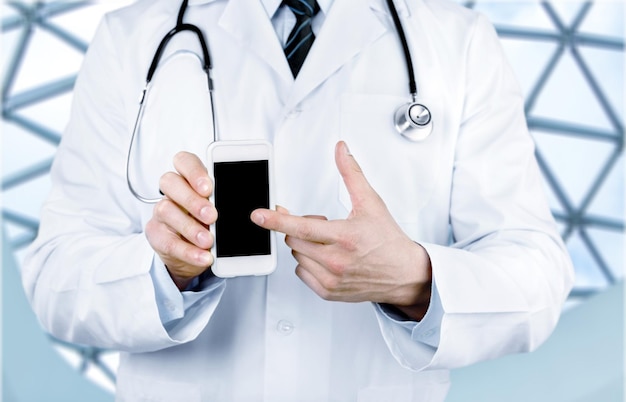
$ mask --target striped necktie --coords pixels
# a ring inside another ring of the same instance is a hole
[[[288,38],[284,48],[285,54],[289,63],[293,76],[296,77],[310,49],[315,38],[311,25],[312,19],[320,9],[316,0],[283,0],[282,4],[287,6],[294,14],[296,18],[296,23]]]

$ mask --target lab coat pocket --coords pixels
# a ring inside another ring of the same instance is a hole
[[[341,115],[340,138],[345,140],[364,173],[370,184],[383,199],[396,221],[409,223],[418,221],[420,211],[427,203],[432,195],[440,170],[440,157],[443,141],[442,124],[438,124],[443,118],[440,99],[417,99],[431,110],[433,122],[433,131],[429,137],[422,141],[416,142],[408,140],[397,132],[394,126],[394,114],[397,108],[408,101],[408,97],[366,94],[345,94],[341,101]],[[350,212],[351,206],[350,196],[343,181],[339,177],[339,198],[344,207]]]

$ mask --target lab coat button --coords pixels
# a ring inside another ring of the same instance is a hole
[[[284,320],[280,320],[277,324],[276,328],[278,332],[284,335],[290,335],[293,331],[295,327],[294,326],[290,321]]]

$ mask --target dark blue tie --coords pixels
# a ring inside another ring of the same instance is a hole
[[[316,0],[283,0],[282,4],[288,6],[296,17],[296,23],[288,38],[284,48],[285,54],[289,63],[293,76],[296,77],[310,49],[315,38],[311,25],[312,19],[320,9]]]

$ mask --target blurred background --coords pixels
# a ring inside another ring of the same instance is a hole
[[[456,1],[484,14],[494,23],[526,97],[526,112],[553,212],[574,262],[577,278],[559,326],[547,343],[534,353],[512,356],[454,371],[449,401],[545,401],[608,402],[624,400],[624,330],[623,326],[624,222],[624,31],[625,5],[621,0],[572,1]],[[39,210],[49,189],[48,170],[69,115],[73,84],[85,51],[103,13],[133,2],[129,0],[88,1],[38,1],[16,0],[1,4],[2,150],[2,401],[112,401],[118,357],[116,352],[62,343],[43,334],[24,297],[18,271],[26,248],[37,234]]]

